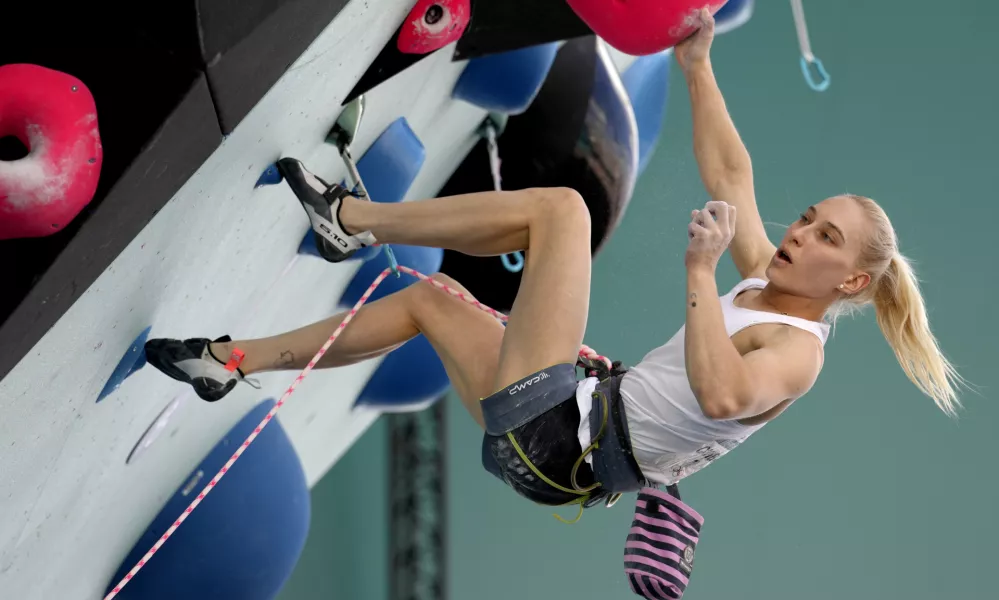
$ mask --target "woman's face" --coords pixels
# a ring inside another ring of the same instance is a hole
[[[869,283],[870,277],[856,267],[868,234],[868,219],[861,204],[850,197],[838,196],[823,201],[807,209],[796,222],[789,227],[766,271],[767,278],[780,289],[796,295],[811,298],[823,298],[840,293],[857,293]]]

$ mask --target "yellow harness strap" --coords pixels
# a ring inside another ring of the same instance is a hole
[[[591,497],[591,492],[602,485],[598,482],[585,488],[580,487],[576,480],[578,470],[587,456],[599,447],[599,439],[605,434],[609,410],[607,398],[601,391],[595,391],[592,395],[593,399],[601,401],[603,408],[601,423],[597,435],[593,437],[592,443],[586,449],[575,463],[571,472],[571,480],[574,490],[560,485],[553,481],[541,472],[528,458],[511,431],[506,434],[510,442],[520,458],[537,477],[552,487],[563,492],[580,496],[578,499],[568,502],[562,506],[579,504],[579,513],[574,519],[570,521],[563,518],[557,514],[552,514],[555,518],[564,523],[570,524],[577,523],[581,518],[584,510],[583,505]],[[612,506],[622,494],[616,494],[607,505]]]

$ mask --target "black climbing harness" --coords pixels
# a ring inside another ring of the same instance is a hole
[[[584,510],[603,502],[607,508],[613,507],[625,492],[638,490],[645,482],[632,454],[623,407],[616,401],[620,379],[628,370],[617,360],[609,367],[603,361],[580,357],[575,366],[582,369],[587,377],[596,377],[599,383],[591,395],[594,402],[590,417],[592,430],[596,430],[589,445],[575,462],[570,474],[571,488],[560,485],[543,474],[529,459],[510,432],[507,436],[520,458],[536,476],[550,486],[562,492],[578,496],[575,500],[567,502],[563,506],[575,504],[579,505],[579,512],[573,520],[567,520],[556,514],[555,518],[566,523],[577,523],[581,518]],[[578,471],[589,455],[593,455],[593,468],[595,483],[584,487],[577,482]],[[607,450],[597,454],[596,450]],[[614,460],[608,454],[615,454]]]

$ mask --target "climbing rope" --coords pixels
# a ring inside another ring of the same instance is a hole
[[[429,283],[435,287],[480,309],[502,322],[507,322],[509,317],[446,285],[408,267],[397,265],[383,270],[367,289],[329,338],[290,385],[279,400],[224,465],[151,548],[106,596],[103,600],[111,600],[127,585],[174,533],[212,490],[273,418],[277,411],[283,406],[302,380],[309,374],[376,289],[390,274],[402,272]],[[579,351],[580,358],[603,362],[609,369],[613,367],[612,362],[584,344]]]
[[[830,86],[830,78],[821,60],[812,53],[802,0],[791,0],[791,3],[800,50],[801,55],[800,62],[801,68],[806,81],[811,88],[816,91],[825,91]],[[811,70],[813,64],[819,76],[819,81],[814,79]]]
[[[486,138],[491,172],[495,191],[502,191],[501,178],[501,161],[498,148],[496,126],[491,118],[486,120],[484,127],[484,131]],[[522,253],[518,251],[516,252],[502,255],[501,259],[505,268],[510,272],[515,273],[520,272],[524,266],[524,259]]]

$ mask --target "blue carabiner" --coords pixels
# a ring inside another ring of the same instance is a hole
[[[524,260],[521,252],[518,251],[510,254],[504,254],[501,258],[505,268],[512,273],[520,272],[524,266]],[[508,257],[515,257],[515,260],[510,258]]]
[[[802,54],[800,61],[801,68],[806,81],[811,88],[815,91],[821,92],[827,90],[830,84],[830,78],[821,60],[815,57],[810,61]],[[809,65],[814,64],[817,71],[821,77],[821,81],[816,82],[813,78]]]
[[[396,258],[391,248],[388,244],[383,245],[383,249],[385,253],[392,271],[396,275],[397,279],[401,277],[401,273],[399,270],[399,266]]]

